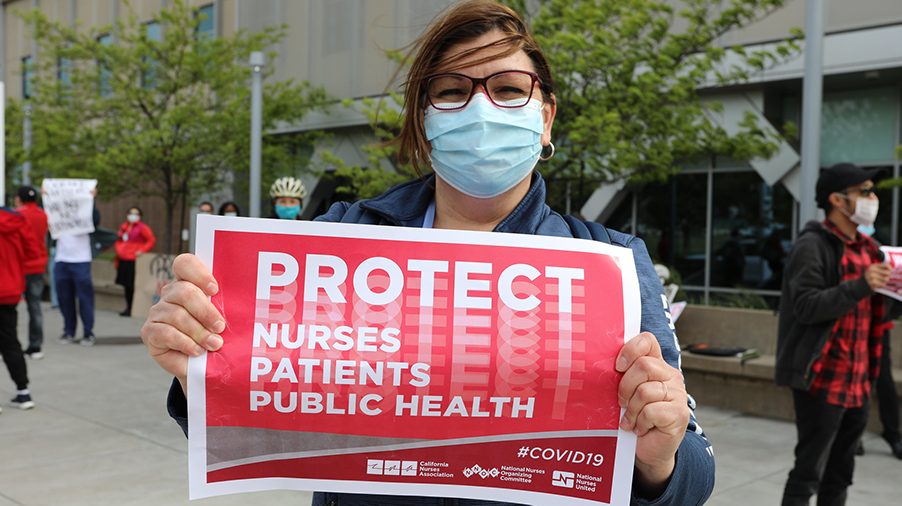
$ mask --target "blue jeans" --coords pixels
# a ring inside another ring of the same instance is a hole
[[[85,336],[93,336],[94,312],[94,291],[91,276],[91,262],[71,263],[57,262],[54,267],[56,284],[60,307],[64,320],[64,334],[74,337],[77,323],[75,299],[78,298],[78,308],[82,321]]]
[[[43,341],[43,322],[42,313],[40,305],[41,298],[44,288],[44,275],[42,273],[26,275],[26,286],[25,297],[29,315],[29,341],[28,350],[38,351],[41,349]]]

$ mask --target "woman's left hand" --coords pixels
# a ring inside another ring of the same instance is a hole
[[[658,341],[650,332],[643,332],[625,344],[618,355],[616,369],[623,374],[619,389],[619,404],[626,410],[621,422],[621,429],[635,432],[638,436],[635,467],[636,471],[635,482],[642,490],[644,496],[657,497],[665,490],[675,466],[675,455],[685,434],[690,418],[690,412],[687,402],[688,397],[680,371],[664,361]]]

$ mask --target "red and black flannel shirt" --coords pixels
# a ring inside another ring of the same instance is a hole
[[[838,319],[820,357],[812,367],[816,375],[809,391],[811,395],[830,404],[851,408],[863,406],[865,400],[870,398],[870,381],[877,378],[882,348],[882,337],[884,329],[885,302],[882,295],[874,295],[860,300],[856,306]],[[844,242],[844,252],[842,258],[842,281],[853,280],[862,277],[867,267],[874,263],[879,249],[871,239],[856,233],[856,239],[850,238],[828,220],[823,224]]]

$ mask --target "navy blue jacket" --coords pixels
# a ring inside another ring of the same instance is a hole
[[[325,215],[318,217],[315,221],[338,222],[415,227],[422,227],[426,211],[434,196],[434,174],[425,181],[417,179],[399,185],[378,197],[353,204],[342,202],[334,204]],[[687,506],[703,504],[713,491],[715,469],[712,449],[692,414],[685,436],[677,453],[676,466],[670,482],[662,496],[651,500],[633,495],[631,503],[635,505],[662,505]],[[680,368],[680,355],[669,307],[661,284],[642,240],[630,235],[609,230],[612,245],[632,248],[638,273],[642,310],[640,330],[651,332],[658,339],[664,360],[674,367]],[[561,215],[553,211],[545,204],[546,192],[543,179],[535,171],[530,190],[509,216],[500,222],[493,231],[501,232],[544,235],[562,237],[573,237],[570,227]],[[507,503],[485,501],[399,496],[360,495],[340,493],[315,493],[312,506],[378,506],[395,505],[418,506],[447,506],[452,504],[462,506],[501,506]],[[170,413],[187,433],[187,408],[178,382],[174,381],[169,400]],[[690,396],[690,408],[694,404]]]

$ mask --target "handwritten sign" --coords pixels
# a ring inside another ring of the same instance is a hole
[[[172,263],[175,257],[169,255],[148,253],[137,256],[135,264],[135,291],[132,306],[132,317],[146,319],[152,306],[159,302],[162,290],[165,285],[175,280],[172,270]]]
[[[189,477],[191,498],[267,489],[289,489],[453,497],[555,505],[628,504],[636,435],[620,431],[615,358],[626,339],[639,333],[639,288],[631,250],[591,241],[526,235],[200,216],[198,220],[198,255],[211,269],[221,290],[211,299],[227,321],[222,350],[189,359]]]
[[[48,219],[48,229],[52,238],[57,239],[61,237],[89,234],[94,231],[93,217],[94,197],[91,192],[96,188],[97,180],[81,179],[44,179],[42,186],[44,208]]]

